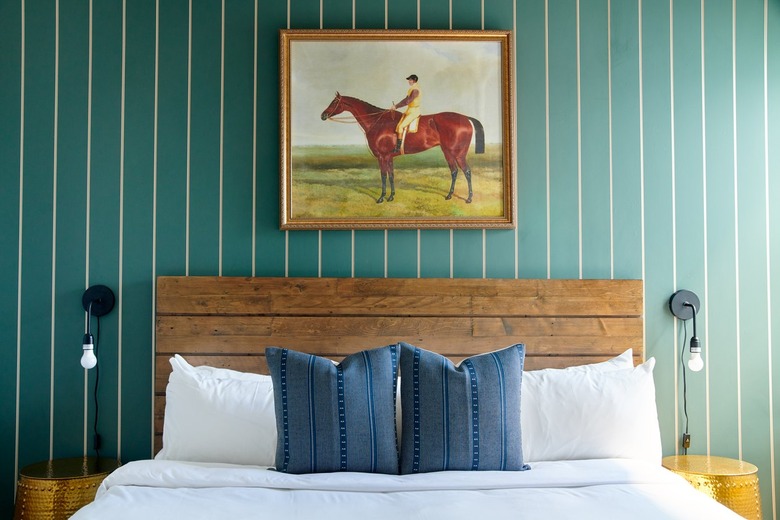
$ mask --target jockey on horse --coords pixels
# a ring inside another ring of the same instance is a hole
[[[406,78],[410,86],[407,92],[406,97],[397,103],[393,103],[391,109],[393,110],[404,106],[408,107],[396,127],[397,140],[396,146],[392,153],[397,153],[401,152],[403,142],[406,134],[410,127],[413,133],[417,130],[416,125],[421,113],[421,93],[418,83],[418,75],[412,74]]]

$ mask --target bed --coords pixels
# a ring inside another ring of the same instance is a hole
[[[654,359],[644,359],[641,280],[525,280],[163,277],[157,280],[155,406],[155,459],[126,463],[103,481],[95,501],[78,512],[73,519],[254,518],[412,518],[619,518],[658,519],[741,518],[660,466],[661,452],[653,379]]]

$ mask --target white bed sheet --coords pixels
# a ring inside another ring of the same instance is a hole
[[[259,467],[155,460],[128,463],[109,475],[98,490],[96,500],[73,516],[73,520],[238,519],[374,519],[378,520],[453,519],[622,519],[740,519],[738,515],[692,488],[686,481],[659,466],[636,460],[601,459],[597,460],[541,462],[535,463],[532,470],[523,472],[444,472],[402,476],[352,473],[290,475]]]

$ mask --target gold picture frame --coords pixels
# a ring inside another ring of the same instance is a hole
[[[512,33],[505,31],[352,30],[280,30],[281,229],[512,228],[516,225],[515,189],[514,82]],[[398,124],[405,117],[412,125]]]

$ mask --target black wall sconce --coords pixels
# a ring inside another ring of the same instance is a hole
[[[83,337],[81,364],[83,368],[88,370],[96,367],[97,363],[96,353],[100,338],[100,318],[110,312],[114,308],[115,300],[114,294],[111,289],[103,285],[95,285],[88,288],[82,296],[82,305],[87,314],[86,332]],[[98,433],[98,419],[99,415],[98,400],[99,367],[96,369],[93,397],[95,407],[93,432],[93,446],[98,457],[100,452],[101,444],[101,437]],[[97,343],[91,333],[91,322],[93,316],[97,318]]]
[[[694,372],[701,371],[704,365],[701,355],[701,343],[697,335],[696,316],[700,308],[700,301],[697,295],[691,291],[687,290],[678,290],[669,298],[669,307],[672,314],[679,319],[685,321],[693,319],[693,333],[690,342],[690,357],[687,363],[689,369]],[[682,354],[681,356],[683,386],[683,401],[684,405],[683,409],[685,417],[685,430],[683,434],[681,443],[683,454],[687,454],[687,451],[691,444],[691,436],[688,430],[687,391],[687,385],[685,373],[685,365],[682,365]]]
[[[700,308],[700,301],[697,295],[691,291],[685,290],[679,290],[672,295],[669,301],[670,310],[673,315],[682,320],[693,319],[693,334],[690,341],[690,358],[688,362],[688,368],[695,372],[701,371],[704,365],[701,356],[701,343],[697,335],[696,316]]]
[[[91,332],[91,320],[93,316],[98,318],[109,313],[113,309],[115,301],[114,293],[107,286],[101,285],[95,285],[88,288],[84,293],[82,297],[82,304],[84,309],[87,313],[87,320],[86,331],[83,337],[83,353],[81,359],[81,365],[86,369],[91,369],[95,367],[97,363],[94,338]]]

